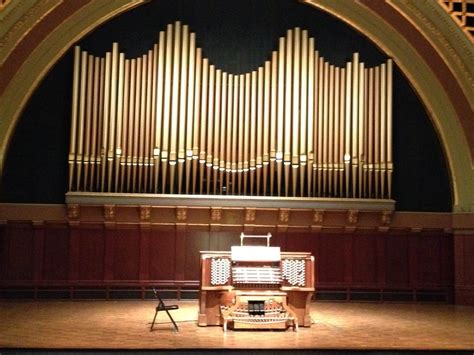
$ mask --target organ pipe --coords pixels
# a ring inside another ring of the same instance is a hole
[[[392,60],[375,67],[367,67],[356,52],[344,68],[333,65],[320,56],[308,32],[299,28],[288,30],[264,65],[249,73],[235,74],[216,68],[196,45],[196,37],[186,25],[176,22],[159,33],[158,42],[145,54],[137,58],[126,58],[115,43],[104,57],[94,56],[76,46],[74,53],[68,189],[74,191],[140,193],[219,194],[316,197],[391,198],[393,169],[392,129]]]

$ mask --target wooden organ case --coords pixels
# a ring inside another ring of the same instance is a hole
[[[241,234],[241,246],[233,246],[230,252],[220,251],[211,252],[207,251],[201,251],[201,281],[198,325],[202,326],[215,325],[222,325],[225,332],[229,324],[234,329],[285,329],[291,325],[296,332],[299,326],[309,327],[312,323],[310,315],[310,303],[314,290],[314,257],[308,252],[280,252],[280,247],[269,247],[269,240],[272,235],[260,236],[246,236]],[[259,238],[267,238],[267,246],[243,246],[244,237]]]

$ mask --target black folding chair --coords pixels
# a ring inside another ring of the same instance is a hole
[[[158,301],[158,304],[156,308],[154,317],[153,321],[151,325],[150,331],[154,330],[153,329],[158,312],[163,311],[165,311],[173,324],[176,331],[179,331],[178,327],[176,323],[169,312],[170,310],[174,310],[179,309],[179,305],[165,305],[159,294],[154,287],[153,290],[155,296]]]

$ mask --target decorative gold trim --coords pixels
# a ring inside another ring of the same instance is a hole
[[[69,220],[75,220],[79,219],[80,215],[80,205],[78,204],[68,204],[67,207],[67,216]]]
[[[460,85],[471,105],[474,110],[474,46],[456,24],[450,17],[439,3],[432,1],[387,0],[387,3],[393,7],[413,25],[418,29],[437,51],[442,57]]]
[[[107,221],[113,221],[115,220],[116,212],[115,214],[116,210],[115,205],[104,205],[103,207],[104,219]]]
[[[151,206],[147,205],[141,205],[143,206],[139,206],[140,217],[140,221],[143,222],[149,222],[151,218]]]
[[[222,208],[212,207],[210,211],[211,219],[212,222],[218,222],[221,220],[222,216]]]
[[[285,209],[281,208],[280,210],[279,208],[279,214],[278,221],[281,223],[288,224],[290,216],[290,209]]]
[[[255,222],[256,218],[256,208],[246,208],[245,211],[245,221],[246,223]]]
[[[14,49],[22,40],[25,36],[33,30],[35,26],[45,18],[52,11],[64,1],[62,0],[23,0],[9,3],[9,6],[0,11],[0,22],[3,24],[0,27],[0,66],[2,65]]]
[[[358,219],[359,211],[357,210],[348,210],[347,219],[347,223],[353,225],[358,223]]]
[[[177,207],[176,210],[176,219],[179,221],[186,221],[187,219],[187,214],[188,208],[186,207]]]

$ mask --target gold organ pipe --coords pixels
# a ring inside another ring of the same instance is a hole
[[[105,59],[105,75],[103,107],[103,111],[102,118],[103,116],[102,127],[101,154],[101,178],[100,191],[103,192],[105,191],[105,184],[107,161],[108,133],[108,127],[110,100],[110,83],[111,53],[107,51]]]
[[[320,104],[319,97],[320,87],[319,77],[320,79],[319,66],[320,60],[318,51],[315,51],[314,58],[313,68],[314,72],[314,92],[313,96],[314,98],[313,121],[313,129],[311,137],[312,137],[313,143],[312,149],[313,151],[312,181],[311,182],[313,192],[313,196],[319,196],[319,191],[317,186],[318,166],[318,156],[319,152],[318,145],[319,123],[320,115],[319,117]]]
[[[239,96],[240,100],[238,100],[239,104],[238,132],[238,137],[237,148],[238,146],[237,164],[238,194],[241,194],[242,183],[243,161],[243,155],[244,133],[244,100],[243,100],[245,93],[244,88],[245,90],[245,74],[241,74],[239,77]]]
[[[73,190],[73,186],[74,170],[76,158],[76,135],[78,120],[78,106],[79,96],[81,61],[81,54],[79,46],[74,46],[74,60],[73,79],[72,108],[71,112],[70,147],[68,160],[69,170],[69,179],[68,188],[70,191]]]
[[[264,86],[265,85],[264,78],[264,68],[259,66],[258,73],[258,77],[257,82],[258,82],[257,105],[257,117],[256,115],[257,123],[257,142],[256,165],[256,195],[260,195],[261,187],[261,179],[263,163],[263,132],[264,110],[263,104]]]
[[[126,164],[127,168],[126,177],[126,191],[133,191],[133,185],[132,181],[134,165],[134,158],[133,143],[134,131],[135,109],[135,102],[136,80],[136,59],[130,59],[130,86],[129,103],[129,115],[128,128],[127,151],[127,159]]]
[[[381,65],[380,73],[381,71],[380,106],[380,195],[382,199],[385,195],[385,189],[386,167],[386,141],[387,137],[386,130],[386,96],[385,98],[386,90],[386,65],[385,63]]]
[[[368,72],[368,151],[367,155],[368,171],[368,197],[371,198],[372,196],[373,168],[373,155],[374,133],[374,116],[373,112],[374,102],[374,69],[370,68]]]
[[[207,136],[206,174],[206,190],[207,194],[211,194],[210,185],[212,177],[213,149],[213,139],[215,138],[214,133],[214,120],[215,110],[214,112],[215,82],[216,71],[214,65],[210,65],[209,72],[209,91],[208,98],[209,96],[208,117],[208,135],[204,138],[205,140]]]
[[[293,34],[292,30],[288,30],[287,33],[286,52],[285,95],[285,133],[284,148],[283,161],[285,173],[284,182],[285,180],[285,196],[289,196],[289,172],[291,161],[291,145],[292,101],[292,60],[293,38]]]
[[[285,42],[285,38],[280,38],[279,44],[278,59],[278,104],[277,115],[278,119],[277,128],[277,148],[275,158],[277,169],[277,196],[281,196],[282,176],[283,150],[283,144],[284,140],[283,138],[285,113],[284,111],[285,107],[284,102],[285,104],[285,49],[286,45]]]
[[[192,191],[194,195],[196,192],[197,176],[199,153],[199,130],[200,124],[202,119],[200,110],[201,106],[201,84],[202,62],[202,52],[200,48],[196,48],[196,76],[195,81],[194,104],[194,115],[193,138],[193,168],[192,187]]]
[[[100,59],[100,73],[99,96],[98,118],[97,135],[97,169],[96,169],[98,177],[95,187],[97,191],[101,191],[102,175],[102,165],[105,164],[104,160],[104,156],[103,139],[103,131],[104,127],[103,125],[103,121],[105,94],[106,59],[105,57],[104,57]]]
[[[119,191],[122,192],[124,191],[126,172],[128,170],[127,161],[128,149],[127,142],[127,138],[129,135],[128,129],[129,117],[129,110],[130,88],[130,60],[126,59],[124,65],[124,92],[123,101],[124,105],[123,110],[123,114],[122,127],[123,131],[121,145],[123,150],[120,161],[121,166],[120,175],[120,186]]]
[[[313,196],[313,190],[312,186],[314,150],[313,144],[314,130],[314,104],[315,86],[314,88],[315,80],[315,69],[314,71],[315,62],[314,39],[310,37],[308,45],[308,93],[307,98],[308,102],[307,111],[307,146],[306,150],[307,158],[307,196]],[[302,187],[303,190],[303,184]]]
[[[298,170],[299,164],[299,140],[301,139],[299,123],[300,125],[300,77],[301,41],[301,33],[300,28],[294,28],[294,43],[292,57],[293,64],[292,67],[293,72],[292,75],[292,100],[291,104],[292,112],[290,119],[292,122],[292,129],[291,133],[292,137],[291,155],[292,179],[292,195],[296,196]],[[290,104],[289,100],[286,104]]]
[[[145,159],[144,154],[146,149],[145,144],[146,139],[144,139],[146,130],[146,107],[147,85],[147,77],[148,59],[148,55],[144,54],[142,57],[141,77],[140,81],[141,87],[140,104],[139,127],[139,135],[137,138],[139,142],[138,145],[139,149],[138,150],[138,192],[143,192],[143,186],[145,171]]]
[[[234,87],[234,75],[230,74],[228,76],[228,91],[227,96],[228,100],[227,109],[226,149],[225,170],[226,177],[225,182],[226,190],[226,194],[231,194],[231,177],[232,169],[231,165],[232,157],[232,146],[234,131],[234,122],[236,119],[233,113],[234,111],[235,101],[233,101]]]
[[[90,159],[90,150],[91,132],[92,110],[92,88],[93,80],[94,58],[92,55],[88,55],[87,71],[86,98],[85,126],[84,156],[83,159],[84,171],[83,188],[87,190],[88,184],[89,173],[90,165],[89,166]]]
[[[368,92],[369,82],[368,76],[369,74],[369,70],[367,67],[364,71],[364,95],[363,93],[364,101],[363,117],[364,123],[364,131],[363,135],[364,141],[363,152],[363,197],[366,198],[368,197],[368,149],[369,151],[368,145],[368,141],[369,133],[368,124],[369,126],[368,117],[370,108],[369,107],[369,96]]]
[[[119,57],[118,50],[118,43],[113,43],[112,49],[111,66],[110,95],[110,117],[108,129],[109,138],[108,139],[107,162],[107,191],[110,192],[112,191],[112,180],[113,166],[115,150],[115,137],[117,114],[117,83],[118,61]]]
[[[99,102],[100,74],[101,59],[98,57],[94,57],[94,75],[93,82],[94,80],[93,90],[92,121],[91,144],[91,159],[90,157],[91,171],[89,185],[89,190],[93,191],[95,188],[95,173],[97,166],[98,151],[97,153],[98,118]]]
[[[180,73],[181,51],[181,45],[182,37],[181,24],[178,20],[175,24],[174,34],[173,55],[173,68],[172,73],[171,114],[170,146],[169,159],[170,172],[169,181],[170,193],[174,194],[175,178],[175,167],[177,160],[177,145],[179,116],[179,101]]]
[[[220,139],[219,166],[219,193],[222,194],[223,192],[223,188],[225,185],[224,176],[226,160],[226,144],[229,144],[229,139],[230,134],[230,130],[226,123],[230,123],[231,117],[228,113],[227,107],[228,83],[228,74],[223,72],[222,79],[222,101],[220,132],[221,132]]]
[[[165,66],[165,70],[164,91],[163,96],[164,100],[163,125],[162,133],[163,131],[161,157],[162,174],[161,172],[162,180],[162,193],[166,193],[167,172],[170,146],[169,145],[169,140],[170,130],[169,130],[171,114],[171,102],[170,98],[172,94],[171,89],[172,78],[173,42],[173,25],[167,25],[166,37]]]
[[[358,84],[358,141],[358,193],[358,197],[361,199],[363,191],[362,187],[363,179],[363,174],[364,152],[363,148],[364,142],[364,71],[364,63],[359,63]]]
[[[392,105],[393,107],[392,99],[393,91],[392,93],[393,77],[393,64],[391,59],[388,59],[387,64],[387,91],[386,96],[387,100],[386,109],[387,131],[387,170],[388,168],[387,177],[387,186],[388,194],[387,198],[391,199],[392,193],[392,179],[393,169],[392,146],[392,129],[393,131],[392,122]]]
[[[251,76],[251,80],[250,115],[250,137],[249,135],[250,143],[250,158],[249,162],[250,180],[250,195],[254,195],[254,183],[256,164],[256,158],[255,154],[256,148],[256,128],[257,122],[256,124],[257,115],[256,111],[257,101],[257,72],[252,70]]]
[[[352,87],[352,63],[348,62],[346,66],[345,89],[346,87],[345,96],[345,132],[344,139],[345,143],[344,152],[345,191],[345,197],[350,197],[350,179],[351,151],[351,132],[352,122],[351,117],[352,97],[351,93]]]
[[[135,101],[134,108],[134,134],[132,139],[133,145],[133,162],[132,187],[133,191],[138,191],[139,179],[140,175],[139,172],[140,168],[139,141],[140,134],[139,129],[140,129],[141,113],[140,106],[142,94],[141,88],[142,88],[141,82],[142,64],[142,59],[140,56],[136,61]]]
[[[219,154],[220,153],[219,148],[223,142],[220,142],[220,131],[221,109],[222,71],[220,70],[216,70],[215,79],[215,97],[214,130],[214,134],[213,143],[214,143],[212,160],[213,190],[213,194],[217,194],[217,179],[218,175],[219,163],[220,159]]]
[[[334,71],[334,104],[333,135],[334,139],[333,148],[333,160],[332,165],[333,183],[332,196],[338,196],[338,191],[339,165],[339,159],[340,155],[339,148],[340,146],[339,141],[340,133],[339,135],[340,128],[339,124],[340,120],[340,103],[339,105],[340,91],[339,87],[340,83],[340,68],[335,66]]]
[[[323,196],[327,196],[328,179],[329,175],[328,171],[329,161],[329,147],[330,143],[329,130],[329,93],[330,85],[329,81],[330,67],[328,62],[324,62],[324,96],[322,104],[323,104],[323,117],[322,115],[323,123],[323,129],[322,136],[323,134],[322,147],[322,192]]]
[[[269,60],[265,62],[264,77],[264,86],[263,109],[263,152],[262,156],[263,178],[263,189],[262,193],[265,197],[267,191],[268,171],[268,167],[270,160],[270,142],[272,139],[270,136],[270,132],[274,130],[270,126],[271,99],[271,68],[272,64]]]
[[[150,130],[148,134],[150,138],[150,144],[148,153],[149,155],[149,184],[147,192],[151,193],[154,191],[156,174],[155,173],[155,164],[159,165],[155,158],[156,136],[156,122],[157,94],[157,88],[158,66],[158,45],[154,43],[152,55],[151,73],[152,77],[151,84],[151,100],[150,123]]]
[[[83,51],[81,55],[81,62],[80,85],[80,95],[79,106],[78,127],[77,147],[76,162],[77,172],[76,185],[76,190],[80,191],[81,187],[83,158],[84,132],[86,97],[87,71],[87,52]]]
[[[323,115],[324,88],[325,88],[324,81],[324,69],[325,65],[323,56],[319,58],[318,75],[318,98],[317,137],[317,190],[318,196],[323,196],[322,189],[323,161]]]
[[[353,58],[353,67],[352,84],[353,88],[352,93],[352,133],[351,137],[352,143],[352,197],[357,197],[357,180],[359,165],[358,139],[359,137],[358,132],[359,112],[358,108],[359,88],[358,78],[359,68],[359,57],[358,53],[354,53]]]
[[[240,115],[239,114],[240,104],[238,99],[240,92],[240,85],[239,87],[240,76],[234,75],[233,102],[234,103],[233,108],[232,135],[232,151],[231,166],[232,194],[236,193],[238,184],[236,180],[237,170],[237,148],[239,140],[238,131]]]
[[[154,117],[152,117],[153,85],[154,53],[153,49],[148,52],[146,78],[146,109],[145,138],[144,161],[144,167],[145,171],[144,178],[144,187],[143,192],[150,192],[150,172],[152,169],[152,162],[151,158],[152,154],[152,122],[154,122]]]
[[[339,175],[339,191],[338,195],[343,198],[344,194],[343,195],[344,188],[344,151],[345,147],[344,143],[345,133],[345,123],[346,101],[345,102],[346,69],[341,67],[340,74],[340,91],[339,95],[340,99],[340,106],[339,125],[340,129],[339,136],[339,163],[338,167]]]
[[[275,163],[276,159],[277,145],[276,141],[277,123],[277,117],[279,114],[277,110],[277,94],[279,86],[278,81],[279,76],[277,75],[279,63],[278,58],[278,52],[274,51],[272,52],[271,71],[271,95],[270,120],[271,120],[270,135],[270,195],[273,195],[274,191]],[[280,47],[282,47],[281,40],[280,38]]]
[[[379,162],[380,156],[379,152],[380,140],[380,67],[375,67],[375,85],[374,96],[375,100],[374,107],[374,153],[374,164],[375,194],[375,198],[379,198],[379,187],[380,167]]]
[[[304,30],[301,35],[301,39],[302,43],[301,48],[301,89],[300,100],[301,104],[300,113],[300,132],[299,138],[300,142],[300,154],[299,158],[300,170],[300,196],[303,197],[305,189],[304,187],[307,161],[307,123],[308,115],[307,111],[308,99],[308,32]]]
[[[203,58],[202,75],[202,94],[200,122],[201,123],[200,136],[200,151],[199,155],[200,171],[200,177],[199,190],[202,195],[204,192],[203,188],[204,176],[204,169],[206,161],[206,143],[208,111],[207,107],[208,103],[208,97],[207,99],[209,88],[208,82],[209,68],[209,63],[207,58]]]
[[[164,89],[164,80],[165,72],[164,74],[165,58],[165,45],[166,41],[165,32],[160,31],[159,35],[158,54],[157,79],[156,97],[155,136],[155,142],[153,155],[154,159],[154,192],[157,194],[159,186],[160,159],[162,148],[162,137],[163,113],[164,101],[163,103]]]
[[[120,164],[122,155],[123,154],[122,137],[123,110],[124,108],[124,83],[125,61],[125,55],[121,52],[119,56],[118,75],[118,81],[117,85],[118,89],[117,98],[117,126],[115,144],[115,176],[114,191],[119,191]]]
[[[186,142],[187,134],[186,130],[187,124],[187,110],[189,98],[188,93],[188,86],[190,86],[188,82],[188,60],[190,55],[189,38],[189,30],[187,24],[182,27],[181,63],[180,72],[180,79],[178,83],[180,87],[179,102],[179,117],[178,140],[178,156],[177,154],[178,162],[178,194],[181,194],[182,190],[182,186],[184,169],[184,165],[186,157]]]
[[[334,87],[334,66],[330,64],[329,69],[329,74],[328,103],[328,107],[327,116],[328,120],[327,125],[328,131],[327,138],[328,136],[327,157],[327,173],[328,196],[332,196],[332,184],[334,176],[333,175],[334,157],[333,159],[335,141],[334,140],[334,98],[335,94]]]
[[[249,166],[249,138],[250,131],[249,127],[250,123],[250,109],[251,87],[251,74],[247,73],[245,76],[245,86],[244,117],[244,130],[243,153],[243,194],[247,194],[248,190],[247,189],[248,176]]]
[[[189,39],[190,44],[189,47],[189,74],[188,85],[187,108],[186,140],[186,178],[185,191],[187,195],[189,192],[191,172],[193,157],[193,119],[197,119],[194,115],[193,105],[195,105],[195,86],[196,52],[195,33],[191,33]]]

